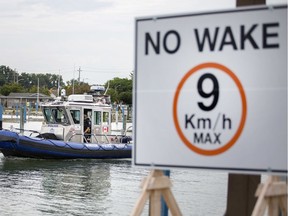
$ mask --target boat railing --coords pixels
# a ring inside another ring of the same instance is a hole
[[[124,135],[100,134],[94,134],[96,133],[91,134],[77,133],[73,133],[69,138],[68,136],[67,142],[72,141],[73,141],[73,137],[80,136],[81,140],[83,140],[84,143],[88,143],[103,144],[116,144],[127,143],[128,141],[127,142],[123,142],[123,139],[128,139],[128,137]]]
[[[77,133],[72,133],[65,142],[73,142],[73,137],[80,136],[81,140],[83,143],[106,144],[119,144],[128,143],[132,140],[131,137],[125,135],[109,134],[97,134],[95,133],[91,134]],[[45,136],[45,134],[41,134],[39,131],[26,129],[17,128],[13,127],[8,130],[11,131],[27,136],[31,137],[35,137],[47,139],[53,139],[55,138]]]
[[[19,134],[21,134],[27,136],[31,136],[29,137],[35,136],[36,133],[38,136],[42,134],[40,132],[35,130],[26,129],[11,127],[7,130],[18,133]]]
[[[128,127],[125,131],[124,135],[126,136],[127,132],[128,132],[133,130],[133,126],[132,125]]]

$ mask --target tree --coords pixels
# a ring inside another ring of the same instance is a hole
[[[42,87],[43,86],[39,86],[39,93],[45,94],[46,95],[50,95],[49,89],[44,86]],[[38,93],[38,86],[33,85],[29,90],[28,92],[31,93]]]
[[[122,101],[126,104],[131,105],[132,103],[132,90],[131,92],[127,91],[125,92],[121,92],[119,95],[119,100]]]
[[[131,77],[130,79],[126,78],[119,78],[117,77],[112,80],[106,82],[105,84],[105,88],[109,87],[107,94],[111,96],[111,101],[114,102],[118,103],[122,102],[125,104],[132,104],[132,95],[133,83],[132,79],[133,75],[129,76]]]
[[[12,92],[16,93],[19,92],[27,92],[36,93],[38,90],[38,79],[39,81],[39,92],[45,94],[49,95],[49,89],[54,88],[63,87],[66,85],[64,84],[62,76],[61,76],[54,74],[28,73],[24,72],[20,74],[15,70],[13,70],[7,66],[1,65],[0,68],[0,93],[4,95],[8,95]]]
[[[0,86],[3,86],[4,84],[11,83],[15,83],[16,78],[18,75],[18,73],[7,66],[1,65],[0,68]]]
[[[90,85],[87,83],[83,82],[79,82],[76,80],[74,80],[74,94],[82,94],[86,92],[86,93],[90,91]],[[73,94],[73,79],[69,81],[67,81],[67,85],[64,87],[66,91],[66,94],[69,95]]]
[[[7,66],[1,65],[0,68],[0,93],[4,95],[8,95],[12,92],[26,92],[37,93],[38,89],[38,79],[39,81],[39,92],[50,96],[50,89],[58,89],[58,85],[62,90],[63,88],[66,90],[66,94],[69,95],[73,93],[73,80],[67,81],[67,85],[64,84],[62,76],[57,75],[53,74],[30,73],[24,72],[20,74],[15,70],[13,70]],[[126,104],[132,104],[133,73],[134,72],[130,73],[130,78],[119,78],[117,77],[105,83],[106,90],[109,87],[107,94],[111,96],[111,101],[118,103],[122,102]],[[90,91],[90,87],[88,83],[82,82],[77,81],[79,80],[74,80],[74,94],[82,94]]]
[[[7,96],[12,92],[15,93],[20,93],[25,91],[23,87],[21,85],[14,83],[10,84],[6,84],[2,86],[0,91],[2,95]]]
[[[19,75],[17,81],[22,84],[25,88],[29,89],[31,86],[38,85],[38,78],[39,80],[39,85],[48,89],[54,88],[58,88],[58,82],[60,87],[63,86],[65,86],[62,76],[57,75],[53,74],[47,74],[49,73],[43,74],[37,74],[33,73],[29,74],[24,72]]]

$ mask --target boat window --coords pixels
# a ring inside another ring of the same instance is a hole
[[[103,124],[105,125],[109,125],[109,121],[111,121],[109,119],[110,113],[108,112],[103,112]]]
[[[53,108],[52,110],[52,114],[56,123],[67,123],[67,119],[65,113],[65,111],[61,108]]]
[[[93,120],[94,125],[100,125],[101,123],[101,111],[94,111],[94,122]]]
[[[48,123],[53,123],[54,122],[51,112],[52,111],[48,108],[44,108],[44,115],[47,122]]]
[[[74,122],[74,124],[79,124],[80,122],[80,110],[70,110],[70,113]]]

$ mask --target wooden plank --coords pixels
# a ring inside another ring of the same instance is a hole
[[[271,216],[279,216],[279,212],[278,199],[276,198],[269,198],[268,201],[268,215]]]
[[[263,216],[266,209],[268,206],[268,215],[271,216],[287,215],[287,183],[282,181],[282,182],[279,181],[279,177],[277,176],[270,176],[267,181],[263,184],[259,185],[259,187],[256,193],[259,196],[253,212],[252,216]],[[280,209],[281,211],[282,214],[280,214]]]
[[[148,199],[150,195],[150,193],[144,190],[143,190],[134,207],[131,214],[129,215],[132,216],[140,216]]]
[[[140,216],[143,210],[147,200],[148,200],[150,196],[150,192],[145,189],[149,186],[148,185],[150,180],[155,174],[155,170],[152,170],[149,174],[147,178],[143,179],[145,180],[141,182],[142,192],[135,205],[130,216]]]
[[[160,216],[161,212],[161,191],[159,190],[153,190],[152,192],[151,190],[150,197],[150,215],[153,216]]]
[[[265,210],[267,205],[267,200],[265,198],[265,194],[267,189],[272,182],[273,180],[274,179],[270,176],[266,182],[264,184],[263,188],[260,193],[256,204],[253,211],[252,216],[260,216],[264,215]]]
[[[179,216],[183,215],[182,214],[178,205],[170,189],[166,189],[162,191],[162,194],[165,201],[172,215]]]
[[[160,176],[158,177],[150,177],[149,179],[146,177],[144,177],[144,179],[141,184],[140,187],[143,188],[145,187],[148,190],[153,190],[169,188],[173,185],[167,176]]]
[[[283,196],[287,195],[287,192],[288,190],[286,182],[275,182],[272,184],[267,188],[265,196],[267,197],[278,196]],[[257,198],[258,197],[263,188],[263,184],[260,184],[257,189],[256,194]]]
[[[147,186],[148,187],[150,180],[155,174],[155,170],[152,170],[147,177],[144,177],[140,185],[140,187],[144,190],[146,190]]]
[[[150,176],[146,177],[144,177],[140,185],[140,187],[146,190],[153,190],[169,188],[173,185],[168,177],[163,175],[162,171],[161,170],[159,174],[159,172],[155,172],[155,170]]]
[[[287,196],[283,196],[279,198],[279,205],[282,211],[282,215],[284,216],[287,215],[287,203],[288,199],[287,201]]]
[[[148,177],[143,180],[141,184],[142,190],[141,196],[139,198],[130,216],[139,216],[142,212],[147,200],[150,199],[149,213],[153,216],[156,216],[161,214],[161,195],[163,196],[172,214],[173,215],[177,216],[181,216],[182,215],[177,203],[170,189],[172,184],[171,183],[170,179],[166,176],[164,176],[162,171],[158,170],[154,170],[152,171],[151,171]]]
[[[172,186],[170,179],[166,176],[161,176],[157,177],[152,177],[149,182],[147,186],[147,190],[159,190],[169,188]]]

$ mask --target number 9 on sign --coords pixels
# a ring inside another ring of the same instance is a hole
[[[237,76],[228,68],[220,64],[214,63],[203,63],[193,68],[186,73],[180,81],[175,92],[173,104],[173,117],[175,128],[180,138],[189,149],[196,153],[208,156],[218,155],[230,149],[238,140],[245,125],[247,113],[247,106],[245,93],[241,83]]]
[[[208,74],[203,74],[200,78],[197,85],[197,88],[200,96],[204,98],[208,98],[213,97],[213,99],[212,103],[208,106],[207,106],[202,102],[198,102],[198,106],[204,111],[210,111],[214,109],[217,104],[219,97],[219,85],[217,79],[213,74],[207,73]],[[205,92],[203,89],[203,84],[206,79],[207,81],[207,79],[211,80],[213,84],[213,88],[211,92]]]

